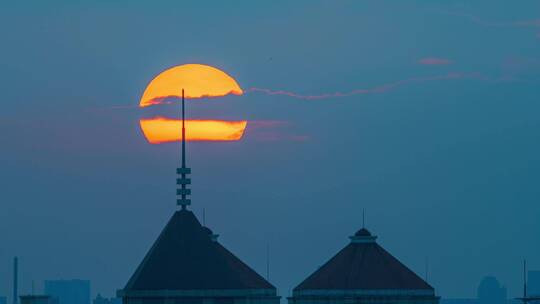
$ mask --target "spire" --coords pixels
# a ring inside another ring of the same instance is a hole
[[[363,208],[362,211],[362,228],[365,228],[365,208]]]
[[[523,263],[523,284],[524,282],[523,297],[526,298],[527,298],[527,270],[526,261],[524,258]]]
[[[426,255],[425,262],[425,280],[426,284],[428,282],[429,270],[429,260],[427,256]]]
[[[18,261],[18,257],[15,256],[13,262],[13,304],[17,304],[18,302]]]
[[[268,282],[270,279],[270,246],[268,242],[267,245],[267,251],[266,268],[266,278]]]
[[[182,133],[181,137],[182,145],[181,144],[182,150],[182,167],[177,169],[177,174],[179,175],[177,178],[177,205],[181,205],[182,210],[186,210],[186,207],[191,204],[191,199],[186,198],[191,194],[191,190],[186,187],[191,184],[191,179],[187,177],[191,173],[191,169],[186,167],[186,163],[185,154],[186,156],[185,147],[186,142],[185,137],[185,108],[184,93],[184,89],[182,89],[182,103],[181,107],[182,125]]]

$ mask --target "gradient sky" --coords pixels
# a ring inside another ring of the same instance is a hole
[[[495,275],[514,297],[521,293],[521,259],[528,258],[531,269],[540,269],[540,186],[540,3],[536,1],[488,1],[283,1],[189,2],[126,1],[81,3],[42,1],[1,2],[0,7],[0,82],[1,86],[0,137],[0,294],[11,294],[11,257],[20,256],[21,292],[29,292],[32,280],[81,278],[92,280],[92,290],[110,296],[127,281],[175,209],[175,168],[179,162],[178,144],[148,145],[139,130],[138,118],[147,113],[135,107],[145,87],[154,75],[169,67],[186,63],[204,63],[220,68],[234,77],[244,89],[252,87],[291,91],[300,94],[321,94],[382,87],[381,92],[311,101],[253,92],[238,96],[188,102],[188,116],[195,118],[249,119],[244,140],[232,143],[189,143],[188,163],[193,169],[193,210],[200,217],[205,207],[207,224],[220,235],[221,242],[264,276],[267,243],[271,245],[271,279],[283,296],[348,242],[348,237],[362,226],[362,208],[366,209],[366,226],[379,237],[380,244],[423,277],[426,258],[429,262],[429,281],[442,297],[472,297],[482,276]],[[175,116],[177,108],[163,106],[159,113]]]

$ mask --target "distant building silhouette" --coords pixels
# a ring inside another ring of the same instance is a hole
[[[440,304],[478,304],[478,299],[476,298],[445,298],[447,299],[442,299],[440,300]],[[514,299],[507,299],[505,303],[508,304],[518,304],[522,303],[518,300]]]
[[[376,239],[367,229],[363,228],[350,237],[351,242],[332,258],[307,278],[294,289],[292,297],[288,298],[290,304],[338,304],[355,303],[418,304],[439,304],[439,297],[435,296],[435,289],[377,244]]]
[[[521,302],[517,299],[511,299],[507,298],[507,289],[499,283],[499,282],[495,277],[491,276],[486,276],[481,280],[477,289],[477,298],[451,298],[441,299],[440,304],[518,304]]]
[[[441,299],[441,300],[440,304],[478,304],[478,299],[469,299],[465,298],[459,299],[461,298],[457,298],[453,299]],[[506,299],[506,304],[518,304],[522,303],[518,300],[514,299]]]
[[[440,300],[440,304],[478,304],[478,299],[474,298],[445,298],[447,299],[442,299]]]
[[[86,280],[48,280],[44,282],[44,288],[45,294],[50,295],[53,299],[57,300],[58,304],[90,304],[90,281]]]
[[[488,276],[483,278],[479,285],[477,292],[478,304],[506,304],[507,300],[507,291],[505,287],[501,285],[495,277],[491,276]]]
[[[94,300],[93,299],[93,304],[108,304],[110,303],[109,299],[102,297],[101,294],[98,293],[98,294]]]
[[[528,271],[528,280],[527,285],[528,295],[533,296],[540,296],[540,271]]]
[[[20,304],[58,304],[58,302],[50,296],[48,295],[23,295],[21,296],[20,297]]]
[[[98,292],[98,294],[94,300],[93,299],[93,304],[121,304],[122,302],[123,301],[119,298],[106,298],[102,296]]]
[[[182,89],[182,165],[177,170],[177,204],[182,208],[174,213],[162,232],[123,289],[116,293],[125,304],[279,304],[280,300],[275,287],[248,266],[218,242],[217,237],[209,228],[202,226],[194,214],[186,208],[192,203],[188,196],[192,194],[188,187],[191,183],[190,175],[191,169],[186,167],[185,154],[184,101],[184,93]]]

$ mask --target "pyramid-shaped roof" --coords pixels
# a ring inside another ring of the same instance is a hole
[[[434,290],[431,286],[403,264],[375,242],[376,237],[371,235],[367,229],[361,229],[355,235],[351,237],[351,242],[326,263],[306,279],[294,289],[295,291],[310,290],[427,290]]]
[[[125,287],[123,291],[192,290],[211,290],[274,289],[276,288],[220,244],[212,239],[208,232],[200,223],[191,211],[181,210],[174,213],[174,214],[154,244]]]

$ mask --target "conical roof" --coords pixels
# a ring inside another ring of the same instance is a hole
[[[154,244],[125,287],[124,291],[182,290],[211,290],[232,289],[236,290],[247,289],[276,289],[272,285],[220,244],[212,239],[208,232],[199,222],[192,212],[187,210],[181,210],[174,213],[174,214]]]
[[[306,279],[293,290],[297,291],[310,290],[424,290],[434,290],[431,286],[375,242],[376,237],[372,235],[367,229],[361,229],[355,235],[351,237],[351,242],[326,263]]]

